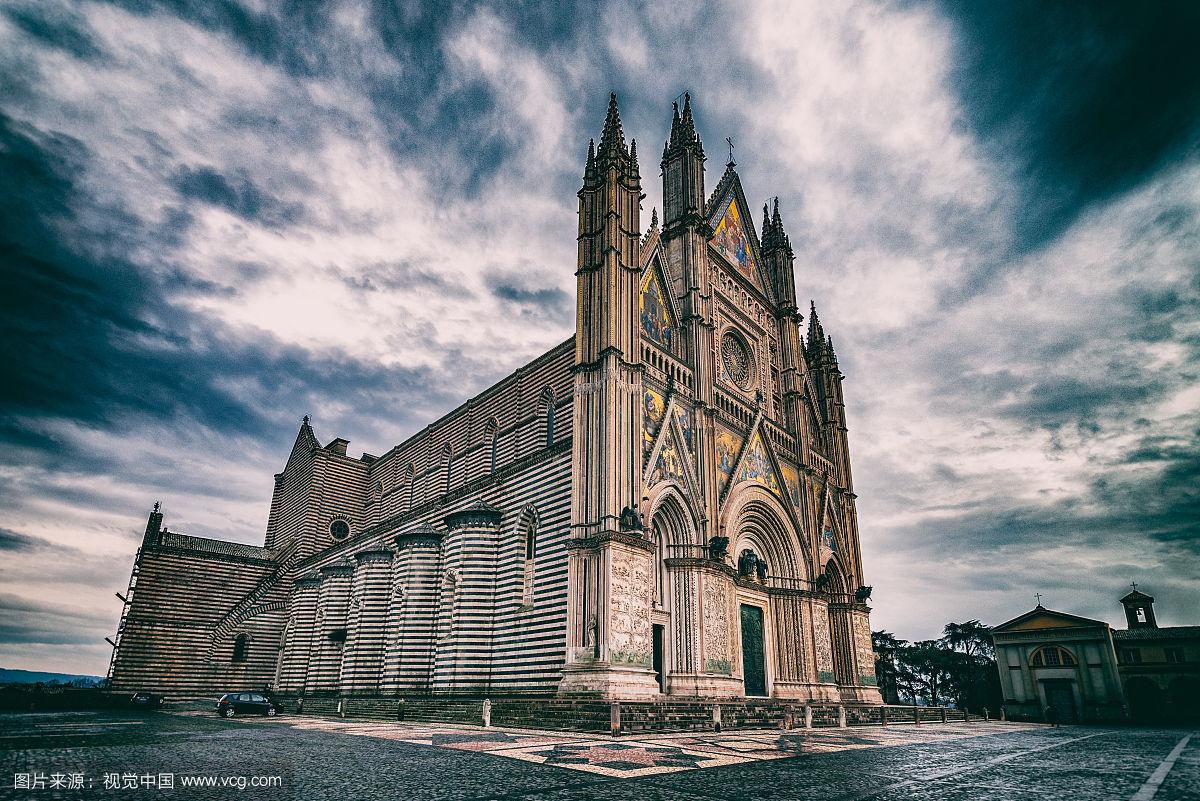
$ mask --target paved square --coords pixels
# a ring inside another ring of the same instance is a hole
[[[1200,801],[1200,735],[1184,730],[1045,726],[987,723],[779,731],[769,730],[674,734],[620,738],[555,732],[298,717],[221,719],[209,713],[171,711],[139,714],[114,712],[0,715],[0,799],[102,799],[109,801],[150,799],[272,801],[318,799],[432,801],[607,801],[611,799],[723,801],[945,801],[1068,798],[1077,801]],[[40,787],[17,786],[41,777]],[[155,783],[171,776],[172,788]],[[273,786],[249,784],[270,779]],[[121,787],[105,786],[114,777]]]

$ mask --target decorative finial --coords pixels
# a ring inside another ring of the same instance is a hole
[[[653,207],[652,212],[651,229],[654,230],[658,228],[659,224],[659,220],[657,211],[657,207]]]
[[[1039,593],[1035,593],[1035,596],[1037,600],[1037,607],[1042,607],[1042,605],[1041,601],[1042,595]]]
[[[154,505],[153,506],[153,512],[157,514],[160,510],[161,505],[159,501],[155,501]]]
[[[734,146],[731,137],[726,137],[729,149],[729,159],[727,167],[732,167],[737,166],[733,156]]]
[[[308,425],[310,421],[310,417],[307,413],[303,417],[303,423],[304,425]]]

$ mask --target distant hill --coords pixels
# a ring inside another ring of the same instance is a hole
[[[54,673],[0,668],[0,685],[15,684],[23,684],[52,683],[67,684],[75,682],[86,683],[84,686],[96,685],[102,682],[103,678],[98,676]]]

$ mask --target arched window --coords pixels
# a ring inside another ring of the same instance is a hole
[[[1053,646],[1048,646],[1037,649],[1032,655],[1030,662],[1031,667],[1060,667],[1065,666],[1072,667],[1076,665],[1076,661],[1072,653],[1064,648]]]
[[[537,535],[539,520],[536,508],[531,506],[527,508],[522,515],[518,530],[523,538],[524,554],[522,596],[522,606],[527,607],[533,606],[536,557],[537,551]]]
[[[408,463],[402,471],[400,476],[401,490],[401,496],[400,501],[401,507],[400,512],[408,511],[413,506],[413,487],[415,470],[413,463]]]
[[[443,474],[443,492],[449,492],[454,456],[453,446],[449,443],[446,443],[442,448]]]
[[[543,390],[539,399],[538,407],[539,415],[545,420],[545,446],[549,447],[553,445],[555,432],[554,408],[555,400],[553,390],[548,387]]]
[[[488,457],[488,470],[489,474],[496,471],[498,464],[498,421],[493,417],[488,423],[485,429],[485,438],[484,442],[487,449]]]
[[[245,661],[248,647],[248,634],[242,633],[235,637],[231,662],[240,663]]]

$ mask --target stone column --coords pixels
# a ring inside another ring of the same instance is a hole
[[[390,570],[394,552],[387,550],[371,550],[355,554],[356,564],[353,575],[351,595],[351,613],[349,617],[342,686],[344,690],[357,693],[374,693],[379,689],[390,588]]]
[[[346,620],[352,575],[355,567],[352,563],[344,561],[322,567],[320,573],[322,578],[318,593],[317,606],[316,640],[309,668],[307,686],[310,691],[330,691],[339,689],[341,666],[346,634]]]
[[[478,500],[466,509],[447,515],[444,520],[447,530],[444,565],[456,572],[453,585],[447,580],[443,581],[443,607],[439,615],[439,625],[448,627],[440,631],[433,685],[436,692],[486,691],[490,680],[492,642],[494,633],[496,568],[502,510]]]
[[[433,666],[431,660],[434,649],[435,618],[439,588],[442,532],[426,524],[416,530],[395,536],[397,554],[393,562],[393,582],[389,631],[395,634],[386,651],[383,687],[389,691],[429,691]]]
[[[321,575],[314,572],[297,579],[288,601],[288,614],[293,626],[286,641],[278,688],[282,693],[301,693],[305,690],[308,666],[313,654],[317,604]]]

